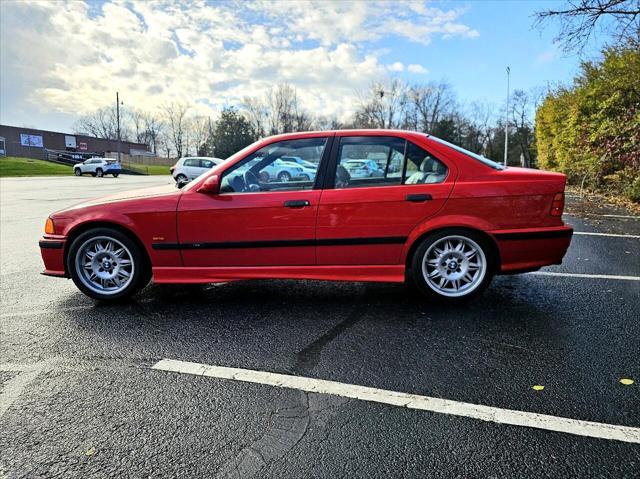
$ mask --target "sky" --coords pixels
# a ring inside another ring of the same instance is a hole
[[[263,96],[276,84],[286,82],[296,87],[301,104],[310,112],[346,120],[356,107],[356,93],[383,79],[398,76],[410,84],[444,80],[451,84],[461,103],[479,102],[493,104],[498,111],[506,97],[506,66],[511,68],[511,89],[527,89],[570,82],[577,71],[581,58],[564,55],[553,42],[558,26],[550,23],[543,32],[533,27],[533,13],[558,2],[540,1],[424,1],[393,2],[355,1],[265,1],[247,2],[225,1],[83,1],[3,0],[0,4],[0,123],[69,132],[78,117],[114,103],[118,90],[124,107],[156,111],[169,102],[186,102],[194,105],[191,113],[216,117],[222,108],[240,104],[245,96]],[[597,55],[596,43],[585,55]]]

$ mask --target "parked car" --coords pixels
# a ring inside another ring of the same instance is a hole
[[[351,160],[345,161],[344,166],[353,178],[380,177],[384,176],[384,170],[382,170],[374,160],[362,159],[364,160]]]
[[[221,164],[224,160],[219,158],[209,157],[182,157],[169,170],[176,182],[184,182],[195,179],[215,166]]]
[[[110,174],[117,178],[121,171],[121,165],[117,160],[107,159],[99,157],[94,157],[88,159],[81,163],[78,163],[73,166],[73,169],[75,176],[81,176],[84,174],[88,173],[95,177],[102,177],[107,174]]]
[[[98,300],[112,300],[132,295],[153,279],[157,283],[203,283],[236,280],[278,278],[348,281],[413,281],[427,297],[447,301],[469,300],[488,287],[494,275],[519,273],[562,262],[574,231],[562,221],[566,176],[558,173],[511,167],[507,168],[442,140],[420,133],[379,130],[344,130],[340,131],[288,134],[265,138],[235,154],[218,167],[178,190],[170,185],[121,193],[84,203],[49,215],[40,245],[46,275],[71,278],[83,293]],[[260,173],[302,149],[316,151],[320,172],[313,183],[301,181],[279,182],[263,181]],[[375,177],[352,177],[347,166],[356,150],[363,155],[386,148],[389,158],[402,154],[402,174]]]
[[[259,175],[262,180],[266,182],[272,181],[273,182],[280,182],[284,183],[289,182],[295,179],[303,179],[304,169],[296,164],[286,161],[281,157],[271,162],[259,170]]]
[[[318,165],[311,162],[298,157],[284,156],[280,158],[284,161],[295,163],[303,169],[301,176],[302,179],[307,181],[314,180],[317,172]]]

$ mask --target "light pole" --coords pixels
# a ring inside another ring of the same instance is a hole
[[[116,92],[116,101],[117,123],[117,158],[119,163],[121,163],[121,141],[120,118],[120,109],[119,92]]]
[[[505,127],[505,137],[504,158],[504,166],[507,167],[508,147],[508,138],[509,116],[509,87],[510,67],[507,66],[506,70],[507,74],[507,91],[506,104]]]

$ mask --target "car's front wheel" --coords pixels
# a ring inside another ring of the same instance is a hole
[[[141,249],[131,238],[119,231],[108,228],[95,228],[80,234],[72,243],[67,258],[67,269],[76,286],[85,294],[95,299],[107,301],[121,299],[132,295],[145,286],[151,278],[150,267]]]
[[[459,302],[468,300],[480,294],[490,284],[493,274],[492,259],[492,251],[485,239],[476,233],[465,230],[456,230],[452,229],[436,232],[426,237],[416,250],[412,260],[412,270],[414,281],[422,292],[428,297],[450,302]]]
[[[279,182],[287,182],[291,181],[291,177],[290,173],[284,171],[278,174],[278,178]]]
[[[117,178],[119,174],[118,172],[115,172],[111,174],[114,176],[112,177]]]
[[[75,176],[82,176],[82,172],[80,168],[75,168],[74,171]]]

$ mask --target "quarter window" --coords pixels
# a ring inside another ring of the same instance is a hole
[[[313,188],[318,168],[323,154],[327,138],[309,138],[308,139],[290,140],[272,143],[251,154],[223,174],[221,185],[221,193],[237,193],[275,191],[307,190]],[[295,159],[304,160],[304,165],[292,160]]]
[[[343,137],[340,142],[335,180],[335,188],[346,188],[374,186],[385,186],[405,184],[438,183],[444,181],[447,171],[446,166],[423,149],[412,143],[398,137]]]

